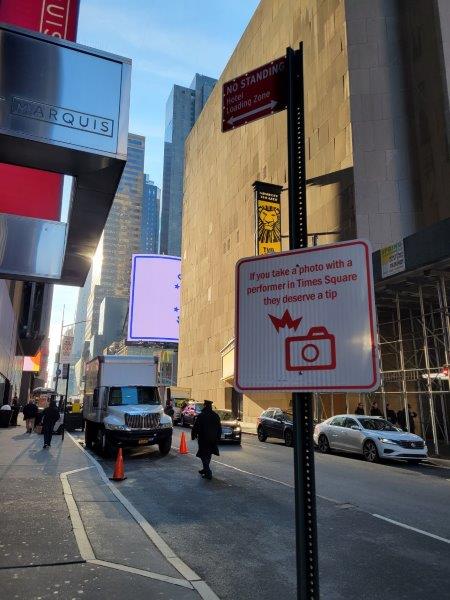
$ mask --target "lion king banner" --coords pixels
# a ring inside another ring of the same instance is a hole
[[[282,186],[256,181],[253,185],[255,191],[256,211],[256,251],[258,255],[273,253],[282,251],[281,228],[281,208],[280,199]]]

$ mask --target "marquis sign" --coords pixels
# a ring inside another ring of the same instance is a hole
[[[58,22],[59,29],[49,36],[5,25],[0,25],[0,162],[70,175],[76,179],[72,189],[70,220],[68,224],[8,214],[1,214],[2,251],[0,255],[0,277],[56,282],[83,285],[118,186],[127,157],[128,121],[131,68],[131,60],[59,39],[67,24],[62,17]],[[45,14],[56,11],[55,5],[48,5]]]
[[[61,107],[15,97],[13,97],[11,103],[11,114],[42,121],[52,124],[88,132],[109,137],[113,136],[114,121],[110,119],[96,115],[92,115],[84,113],[68,108]]]
[[[74,44],[59,42],[47,36],[41,39],[10,30],[0,30],[2,77],[0,83],[0,132],[52,143],[71,146],[77,149],[83,148],[114,154],[119,152],[118,128],[123,74],[128,65]],[[15,60],[7,60],[6,56],[13,56]]]

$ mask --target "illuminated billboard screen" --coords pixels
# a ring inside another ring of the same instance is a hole
[[[146,254],[135,254],[132,259],[128,335],[128,341],[179,342],[179,321],[180,309],[181,261],[180,257]]]
[[[30,372],[39,373],[40,369],[41,359],[41,353],[40,351],[34,356],[24,356],[23,361],[23,372]]]

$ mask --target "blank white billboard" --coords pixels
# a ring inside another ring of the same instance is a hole
[[[135,254],[132,258],[128,335],[128,341],[179,342],[179,321],[180,309],[181,257],[147,254]]]

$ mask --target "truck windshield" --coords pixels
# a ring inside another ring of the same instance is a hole
[[[111,406],[132,405],[143,404],[156,405],[160,404],[159,394],[157,388],[153,387],[133,386],[125,386],[121,387],[110,387],[109,400],[108,404]]]

